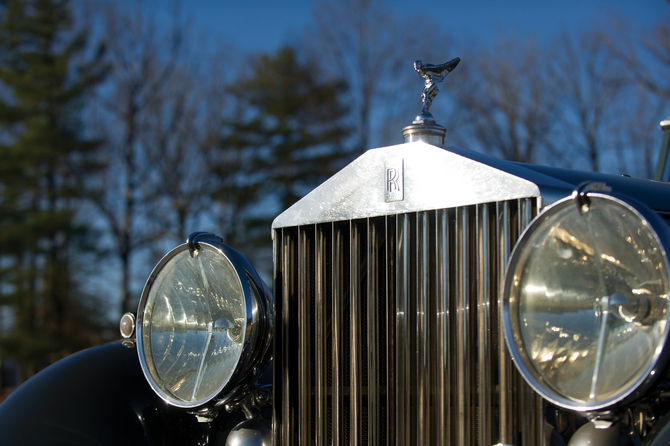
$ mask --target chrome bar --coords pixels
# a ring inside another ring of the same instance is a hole
[[[379,247],[377,239],[380,235],[377,228],[372,222],[368,220],[367,263],[366,267],[368,280],[367,300],[368,374],[368,437],[367,442],[370,446],[379,444],[379,412],[378,407],[380,406],[378,372],[379,368],[378,359],[379,355],[377,341],[380,336],[377,320],[378,316],[377,310],[380,297],[377,282],[379,275],[379,260],[377,256]]]
[[[327,293],[326,286],[326,267],[327,263],[326,254],[326,245],[327,241],[323,231],[317,227],[315,245],[315,251],[316,311],[316,330],[315,332],[317,345],[316,352],[316,362],[315,366],[316,372],[316,425],[315,440],[317,445],[324,446],[327,444],[327,387],[326,354],[327,344],[326,340],[327,320],[326,297]]]
[[[518,383],[518,407],[517,417],[521,432],[523,432],[522,442],[522,446],[532,446],[536,445],[536,434],[534,430],[534,424],[529,416],[521,416],[524,414],[534,413],[532,401],[532,397],[530,389],[526,386],[521,377],[517,377]],[[526,200],[521,199],[517,201],[518,210],[517,225],[517,235],[521,235],[529,220],[529,208]]]
[[[550,432],[547,432],[548,427],[548,423],[545,423],[544,412],[544,401],[539,394],[533,392],[535,403],[535,409],[533,413],[534,415],[533,417],[536,424],[535,428],[540,438],[536,438],[536,444],[543,446],[549,446],[547,441],[550,436]]]
[[[543,423],[538,424],[538,419],[543,421],[542,412],[542,400],[520,377],[519,379],[520,396],[519,413],[519,418],[522,432],[524,433],[523,440],[523,446],[528,446],[541,445],[544,437],[543,432],[544,428]],[[520,199],[518,203],[519,210],[518,223],[518,232],[519,236],[523,233],[524,229],[528,226],[534,216],[532,199]],[[534,414],[534,416],[523,416],[526,414]]]
[[[450,326],[449,299],[449,230],[448,211],[439,209],[436,214],[436,301],[436,314],[437,318],[436,333],[436,438],[448,440],[452,436],[451,415],[451,367],[449,341]]]
[[[478,397],[478,414],[477,421],[480,427],[479,431],[480,435],[478,445],[493,445],[490,426],[491,426],[492,391],[490,377],[492,377],[490,356],[491,352],[490,333],[491,323],[489,319],[490,315],[490,297],[491,289],[490,285],[491,277],[489,263],[490,256],[489,247],[490,236],[489,231],[489,205],[477,205],[477,294],[478,334],[477,338],[478,360],[478,383],[477,387]]]
[[[429,298],[430,290],[429,286],[430,268],[429,255],[430,251],[429,240],[429,214],[421,211],[417,216],[416,226],[417,230],[416,244],[417,248],[416,263],[417,267],[416,340],[416,379],[417,431],[417,445],[430,445],[430,402],[431,386],[429,360],[430,351],[429,346],[430,336],[429,327]]]
[[[350,257],[349,261],[350,273],[350,344],[350,395],[349,399],[350,409],[350,446],[359,446],[361,435],[362,411],[362,375],[361,342],[359,332],[362,326],[361,320],[360,301],[362,297],[359,270],[361,259],[361,235],[356,224],[350,222]]]
[[[410,444],[411,394],[411,387],[409,382],[411,374],[410,369],[410,346],[409,341],[410,337],[408,316],[409,312],[409,301],[410,285],[409,268],[410,264],[409,257],[409,218],[406,214],[397,215],[396,238],[396,291],[395,336],[395,390],[396,394],[395,413],[396,444],[402,446]]]
[[[334,445],[338,445],[343,444],[343,434],[341,431],[343,423],[342,417],[343,411],[343,378],[341,369],[342,355],[341,353],[343,340],[341,338],[343,323],[343,281],[342,276],[343,252],[342,254],[343,243],[341,231],[333,226],[333,256],[332,263],[333,271],[332,275],[333,279],[332,290],[333,310],[332,333],[333,331],[332,348],[332,435]]]
[[[519,237],[532,220],[534,216],[532,210],[532,203],[530,199],[521,199],[519,207],[520,207],[519,218]]]
[[[283,299],[282,306],[283,310],[282,317],[282,339],[290,339],[290,302],[292,298],[293,269],[291,259],[291,253],[294,248],[292,240],[289,233],[282,231],[283,246],[284,248],[281,254],[283,277],[283,284],[282,295]],[[281,346],[283,358],[286,358],[283,364],[284,368],[282,371],[282,391],[283,413],[284,422],[281,436],[284,444],[293,444],[291,432],[295,421],[295,417],[293,413],[294,408],[291,404],[290,371],[289,355],[289,348],[288,341]]]
[[[457,283],[456,296],[457,301],[456,315],[457,331],[456,370],[457,395],[456,406],[457,423],[456,436],[458,445],[470,445],[470,438],[472,425],[470,413],[471,371],[471,359],[469,353],[470,344],[469,307],[469,274],[468,267],[469,263],[468,212],[467,208],[457,208],[456,213],[456,261],[459,266],[456,279]]]
[[[550,437],[549,424],[544,422],[545,420],[545,402],[538,393],[532,392],[535,402],[535,408],[533,413],[533,417],[536,424],[535,428],[538,436],[536,439],[536,444],[543,446],[548,446],[548,438]],[[530,225],[533,219],[538,215],[541,202],[541,197],[533,198],[527,200],[529,204],[530,214],[526,226]]]
[[[499,342],[497,355],[498,359],[500,386],[499,395],[500,421],[499,425],[500,443],[509,444],[513,443],[514,417],[511,393],[514,388],[512,384],[512,364],[505,344],[502,324],[498,324],[498,336]],[[497,259],[498,281],[498,320],[502,321],[502,291],[504,284],[504,277],[505,269],[509,259],[510,251],[510,207],[509,202],[497,203],[497,226],[498,252]]]
[[[534,414],[536,411],[533,403],[534,395],[529,387],[525,383],[519,375],[518,380],[518,390],[519,398],[518,411],[519,423],[522,434],[523,433],[521,446],[535,446],[540,444],[536,442],[537,433],[535,430],[535,424],[530,414]],[[521,415],[526,414],[526,416]]]
[[[396,278],[397,234],[396,235],[397,220],[396,216],[386,216],[384,220],[384,235],[385,245],[384,254],[386,267],[384,273],[386,291],[384,296],[386,307],[386,314],[385,321],[386,329],[385,334],[386,338],[386,379],[386,407],[387,411],[386,418],[387,428],[385,432],[386,438],[386,445],[393,445],[398,442],[397,438],[396,421],[399,408],[395,405],[397,392],[396,385],[396,324],[395,292]]]
[[[298,282],[298,319],[302,322],[298,324],[299,332],[299,345],[298,349],[300,382],[299,387],[299,437],[302,444],[311,444],[310,436],[311,418],[310,401],[311,397],[310,354],[310,307],[309,278],[308,274],[310,270],[309,259],[309,245],[305,228],[300,228],[298,242],[298,266],[297,270]]]

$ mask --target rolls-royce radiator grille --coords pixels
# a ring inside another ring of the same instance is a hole
[[[520,233],[537,212],[537,200],[533,198],[447,209],[276,229],[275,235],[275,287],[276,305],[274,439],[276,445],[493,445],[499,443],[534,446],[543,444],[542,400],[526,386],[509,359],[502,334],[499,297],[510,252]]]

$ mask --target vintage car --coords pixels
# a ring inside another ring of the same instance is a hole
[[[668,330],[670,183],[507,162],[462,148],[444,146],[445,131],[428,112],[439,83],[459,62],[455,59],[443,65],[414,64],[425,81],[423,111],[403,132],[405,144],[369,150],[275,219],[273,225],[274,279],[272,295],[247,260],[214,234],[196,233],[161,259],[146,283],[137,314],[125,314],[120,322],[123,341],[87,350],[60,361],[26,382],[0,405],[0,440],[1,444],[296,445],[553,445],[666,445],[670,443],[670,396]],[[668,180],[667,148],[670,122],[666,120],[660,179]]]

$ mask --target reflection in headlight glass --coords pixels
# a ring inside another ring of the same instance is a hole
[[[146,359],[150,372],[159,385],[176,399],[186,402],[206,400],[215,395],[228,380],[235,369],[241,353],[246,327],[246,309],[243,291],[236,273],[230,262],[220,253],[207,249],[200,249],[193,259],[186,249],[169,261],[159,273],[147,299],[143,324],[142,340]]]
[[[514,294],[518,296],[519,328],[528,360],[545,382],[559,394],[578,402],[592,403],[616,397],[647,373],[657,349],[662,347],[666,325],[668,281],[665,257],[655,236],[644,221],[629,209],[611,200],[594,199],[588,212],[581,214],[577,206],[566,206],[550,218],[552,223],[539,226],[531,239],[531,246],[515,272]]]

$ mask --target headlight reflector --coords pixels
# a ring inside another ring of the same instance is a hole
[[[635,391],[656,369],[668,333],[667,315],[669,282],[667,257],[657,234],[645,218],[634,208],[620,200],[606,195],[592,194],[587,207],[581,206],[573,199],[564,200],[547,209],[531,224],[517,244],[508,267],[503,296],[503,321],[507,342],[516,364],[528,382],[546,399],[560,406],[577,410],[598,410],[620,401]]]
[[[265,298],[264,288],[254,280],[255,272],[241,255],[225,245],[206,240],[199,242],[196,249],[189,249],[189,243],[177,247],[165,256],[153,271],[143,291],[138,312],[137,332],[138,352],[144,373],[153,389],[166,401],[176,406],[190,408],[202,405],[236,383],[233,378],[240,378],[248,372],[248,358],[255,357],[258,361],[258,348],[267,350],[270,324],[268,320],[270,313],[269,304],[261,299],[262,294]]]

